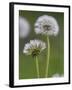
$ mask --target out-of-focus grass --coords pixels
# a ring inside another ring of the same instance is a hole
[[[51,12],[42,12],[26,11],[20,11],[20,16],[22,16],[29,20],[30,23],[32,28],[31,31],[30,35],[26,38],[24,39],[19,39],[19,79],[28,79],[37,78],[36,67],[35,61],[32,56],[28,56],[24,54],[23,55],[23,50],[25,43],[29,42],[31,39],[40,39],[46,42],[46,37],[41,35],[36,35],[34,31],[34,24],[37,18],[42,15],[50,15],[54,17],[55,17],[58,22],[59,26],[59,33],[58,35],[54,37],[55,36],[51,36],[49,37],[50,39],[50,57],[49,72],[48,71],[49,75],[48,77],[50,77],[54,74],[56,73],[61,74],[63,75],[64,71],[64,15],[63,13]],[[40,74],[40,78],[44,78],[45,76],[46,63],[47,49],[45,49],[40,55],[38,58],[39,58],[39,66]]]

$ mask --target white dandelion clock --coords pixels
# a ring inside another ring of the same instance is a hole
[[[42,15],[44,16],[40,16],[36,21],[35,26],[35,32],[38,34],[51,35],[57,36],[55,35],[57,35],[59,31],[59,27],[57,22],[55,18],[51,16],[46,15]]]
[[[20,38],[26,38],[28,35],[30,31],[30,25],[28,21],[23,17],[20,16],[19,19],[19,34]]]
[[[29,55],[36,56],[40,54],[42,50],[43,51],[46,47],[46,44],[44,42],[40,40],[30,40],[30,43],[25,44],[25,46],[23,52],[24,53],[27,55]]]
[[[35,26],[34,24],[36,34],[41,34],[47,36],[47,46],[48,44],[47,49],[47,57],[46,68],[46,72],[45,76],[47,79],[48,73],[49,62],[50,54],[50,47],[49,36],[56,36],[57,35],[59,31],[59,27],[57,22],[55,18],[51,16],[45,15],[41,16],[36,20]]]
[[[38,56],[46,47],[46,45],[43,41],[39,40],[30,40],[30,42],[26,44],[25,45],[23,50],[23,54],[24,53],[27,55],[31,55],[35,58],[36,64],[37,75],[38,79],[40,77],[39,70],[38,60]]]

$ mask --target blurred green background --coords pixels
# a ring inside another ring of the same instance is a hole
[[[37,11],[24,11],[20,10],[19,12],[19,16],[21,16],[25,18],[30,22],[31,26],[31,31],[28,37],[23,39],[19,38],[19,79],[28,79],[37,78],[36,67],[35,61],[32,56],[28,56],[24,54],[23,53],[23,49],[25,44],[31,40],[34,39],[40,39],[44,41],[46,41],[46,37],[41,35],[36,35],[34,31],[34,24],[36,20],[39,16],[45,15],[49,15],[54,17],[54,19],[55,17],[59,25],[59,34],[56,36],[50,36],[50,58],[49,69],[48,73],[49,73],[48,77],[52,77],[53,75],[57,73],[58,74],[63,75],[64,73],[64,13],[54,12],[43,12],[39,11],[41,12]],[[39,58],[39,64],[40,74],[40,78],[44,78],[45,77],[46,61],[46,54],[47,50],[45,49],[40,55],[38,58]]]

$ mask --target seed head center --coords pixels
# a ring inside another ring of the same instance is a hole
[[[45,25],[43,26],[44,30],[48,30],[49,31],[50,30],[50,26],[49,25]]]
[[[39,55],[40,51],[39,49],[34,49],[32,53],[32,56],[36,56]]]

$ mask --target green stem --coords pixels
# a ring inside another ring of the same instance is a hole
[[[47,46],[48,44],[47,53],[47,57],[46,68],[46,72],[45,76],[47,79],[48,73],[49,63],[50,51],[50,46],[49,37],[47,35]]]
[[[36,55],[35,60],[36,58],[36,64],[37,76],[39,79],[39,68],[38,61],[38,57]]]

